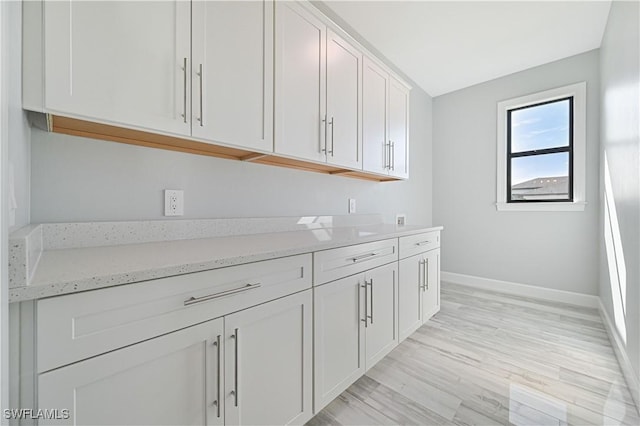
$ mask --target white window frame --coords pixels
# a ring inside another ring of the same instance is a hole
[[[497,106],[497,178],[496,207],[498,211],[583,211],[586,204],[585,180],[586,158],[586,82],[580,82],[574,84],[520,97],[499,102]],[[547,202],[507,203],[507,112],[513,109],[555,100],[573,96],[573,201],[561,202]]]

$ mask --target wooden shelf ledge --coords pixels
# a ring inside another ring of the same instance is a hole
[[[50,115],[48,121],[50,130],[57,133],[141,146],[189,153],[194,154],[289,168],[380,182],[402,180],[394,177],[369,173],[364,171],[347,169],[324,163],[317,163],[265,153],[195,141],[181,138],[125,128],[56,115]]]

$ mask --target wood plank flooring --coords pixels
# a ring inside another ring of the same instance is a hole
[[[507,425],[640,425],[640,418],[628,390],[597,310],[486,291],[447,283],[442,284],[441,311],[308,422],[308,426],[325,425]]]

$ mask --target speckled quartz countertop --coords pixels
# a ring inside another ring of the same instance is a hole
[[[87,247],[47,249],[45,243],[25,285],[14,285],[9,290],[9,302],[30,300],[130,283],[270,259],[312,252],[356,244],[415,234],[421,232],[441,229],[441,227],[411,226],[398,226],[378,223],[373,224],[261,233],[246,235],[234,235],[122,244]]]

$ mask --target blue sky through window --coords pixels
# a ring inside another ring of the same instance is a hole
[[[566,99],[559,101],[512,111],[511,116],[511,145],[513,153],[526,151],[569,146],[569,125],[570,101]],[[551,154],[536,156],[527,161],[512,159],[512,185],[532,179],[543,177],[568,176],[569,166],[569,155],[565,154]]]

